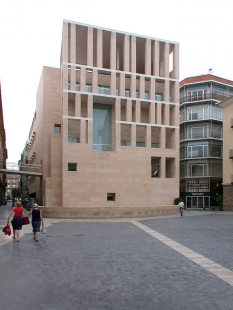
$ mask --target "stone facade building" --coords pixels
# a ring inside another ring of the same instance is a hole
[[[179,195],[179,43],[91,26],[64,20],[61,51],[60,68],[43,67],[37,95],[36,111],[23,157],[30,163],[43,166],[43,178],[31,177],[29,181],[29,194],[34,192],[43,206],[76,207],[146,207],[172,205],[175,198]]]

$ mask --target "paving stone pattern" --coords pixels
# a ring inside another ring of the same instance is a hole
[[[178,253],[132,224],[130,220],[123,222],[106,221],[84,222],[60,222],[47,228],[47,234],[37,243],[32,240],[32,233],[25,234],[19,243],[13,241],[0,246],[0,259],[1,281],[0,285],[1,309],[18,310],[35,310],[44,309],[48,310],[83,309],[109,309],[124,310],[128,309],[175,310],[192,310],[205,309],[216,310],[233,309],[233,287]],[[189,235],[186,246],[198,252],[198,244],[203,251],[205,242],[210,257],[214,261],[212,250],[217,253],[216,246],[216,238],[212,237],[213,232],[208,232],[207,227],[215,227],[221,233],[223,227],[223,236],[229,228],[232,218],[227,215],[215,216],[205,216],[179,217],[144,220],[140,222],[182,244]],[[229,269],[231,264],[230,251],[221,245],[227,256],[225,263]],[[5,221],[1,218],[0,225]],[[191,241],[196,238],[200,241]]]
[[[156,231],[193,250],[194,251],[233,271],[233,214],[211,214],[213,215],[201,216],[185,216],[178,218],[172,218],[160,219],[157,221],[153,220],[139,221],[143,224]]]

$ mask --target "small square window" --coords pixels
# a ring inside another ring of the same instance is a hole
[[[54,132],[57,133],[61,133],[61,125],[59,124],[55,124],[54,127]]]
[[[107,201],[115,201],[115,193],[107,193]]]
[[[77,171],[77,163],[68,163],[68,171]]]

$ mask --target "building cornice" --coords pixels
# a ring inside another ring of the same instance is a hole
[[[195,84],[206,82],[215,82],[220,83],[224,85],[232,86],[233,88],[233,81],[229,80],[216,76],[215,76],[211,74],[207,74],[205,75],[190,77],[186,78],[180,82],[180,87],[182,87],[186,85]]]

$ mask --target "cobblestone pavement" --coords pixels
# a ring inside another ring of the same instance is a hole
[[[205,212],[185,212],[183,217],[175,216],[146,219],[88,220],[67,220],[45,219],[47,233],[41,237],[39,243],[33,242],[31,225],[24,225],[22,232],[19,244],[1,232],[0,241],[0,259],[1,281],[0,285],[1,309],[18,310],[44,309],[48,310],[85,309],[109,309],[124,310],[128,309],[175,310],[218,310],[233,309],[233,262],[232,258],[233,230],[233,213],[203,211]],[[5,226],[7,216],[10,210],[10,206],[1,206],[0,211],[0,227]]]

